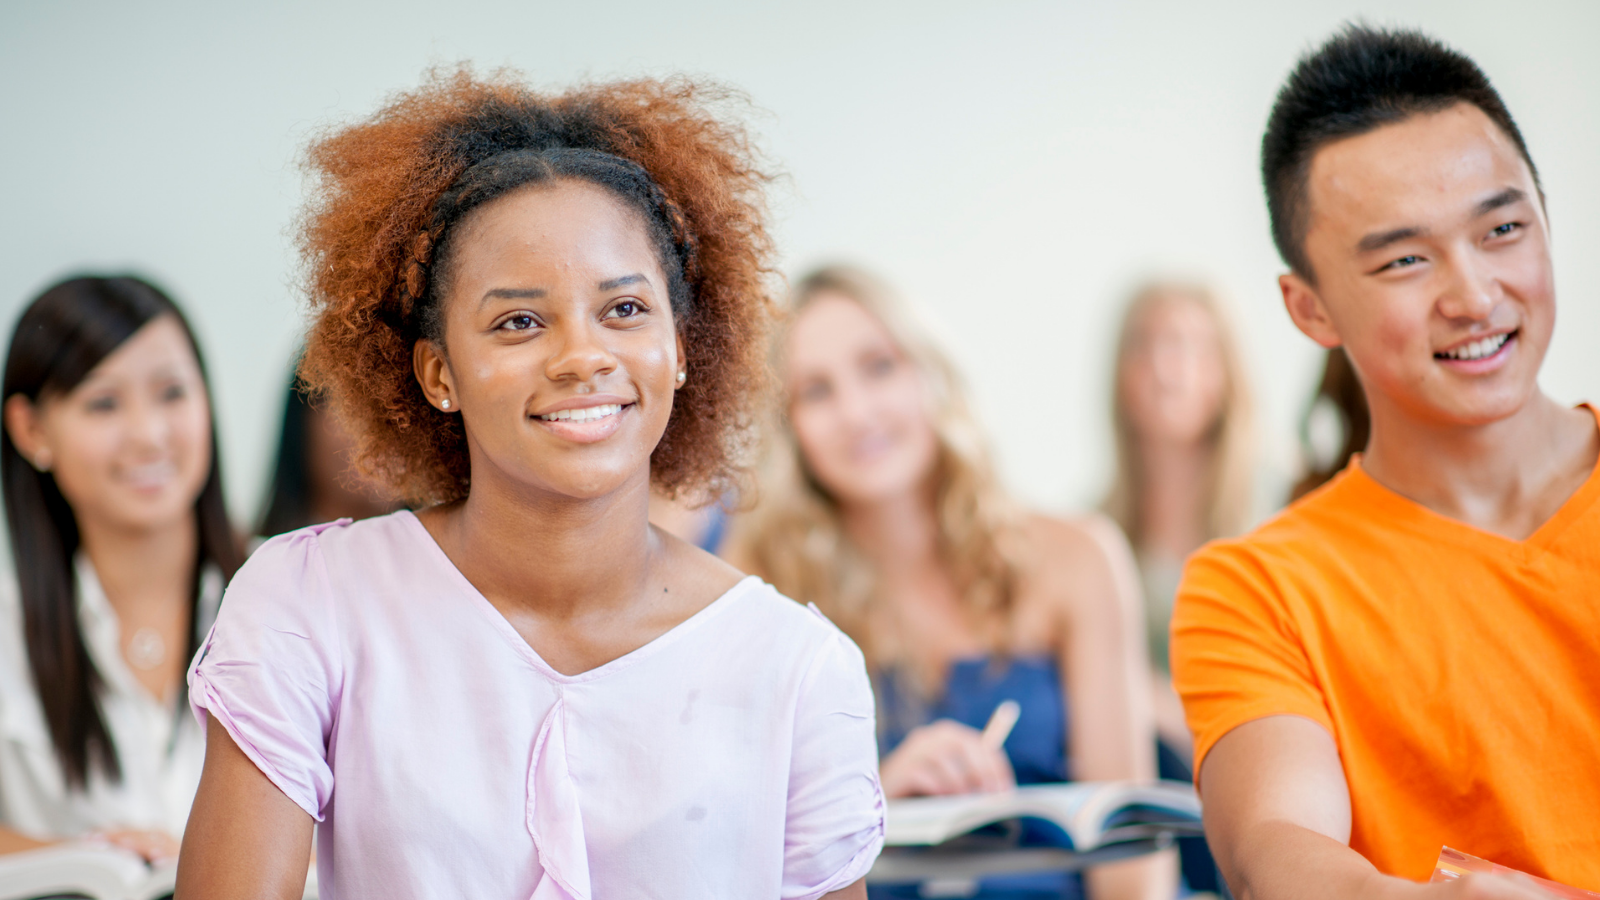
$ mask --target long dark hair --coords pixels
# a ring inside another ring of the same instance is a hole
[[[75,516],[50,473],[38,471],[20,454],[8,432],[0,435],[0,476],[23,612],[26,647],[43,714],[68,786],[83,789],[93,764],[115,782],[122,778],[119,758],[96,698],[103,681],[89,657],[78,620],[73,559],[81,540]],[[17,323],[8,352],[1,392],[6,399],[20,395],[32,403],[73,391],[95,367],[148,322],[169,315],[182,327],[205,379],[201,354],[186,320],[172,300],[148,282],[132,277],[77,277],[50,287],[29,305]],[[186,659],[196,652],[201,569],[209,562],[217,566],[226,582],[243,563],[243,550],[226,515],[213,415],[210,471],[195,504],[199,548],[191,588],[193,597]]]
[[[313,413],[312,398],[297,375],[292,374],[285,400],[279,444],[268,494],[269,500],[255,533],[263,537],[270,537],[311,524],[311,494],[306,461],[309,419]]]

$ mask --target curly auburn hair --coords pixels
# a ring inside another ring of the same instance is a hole
[[[413,372],[413,347],[418,340],[442,340],[440,303],[448,289],[452,234],[472,210],[526,185],[574,178],[602,186],[640,215],[657,249],[691,378],[677,391],[667,428],[651,457],[652,480],[665,494],[710,501],[736,487],[745,472],[760,401],[770,386],[764,353],[775,308],[767,289],[772,245],[766,230],[765,186],[772,176],[761,168],[743,128],[714,112],[741,99],[727,89],[676,79],[593,84],[560,94],[538,94],[508,71],[480,79],[466,66],[428,73],[420,89],[399,94],[368,119],[333,131],[310,145],[306,165],[314,184],[299,236],[312,319],[300,372],[309,389],[320,393],[355,439],[354,464],[363,476],[418,505],[464,499],[471,483],[464,424],[429,405]]]

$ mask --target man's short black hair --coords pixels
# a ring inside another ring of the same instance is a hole
[[[1313,155],[1328,143],[1369,132],[1415,115],[1438,112],[1462,102],[1476,106],[1512,140],[1538,183],[1537,171],[1519,131],[1503,101],[1481,69],[1468,57],[1417,31],[1379,29],[1351,23],[1318,49],[1302,57],[1278,94],[1262,141],[1262,171],[1275,245],[1292,271],[1310,280],[1313,276],[1303,245],[1308,223],[1308,178]]]

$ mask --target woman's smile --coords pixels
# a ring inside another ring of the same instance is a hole
[[[625,416],[636,407],[636,402],[612,395],[589,395],[557,403],[540,412],[531,414],[529,418],[556,436],[577,443],[592,443],[601,441],[614,435],[622,426]]]

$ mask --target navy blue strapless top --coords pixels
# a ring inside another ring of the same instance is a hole
[[[981,730],[1001,702],[1009,699],[1019,703],[1020,715],[1004,746],[1020,785],[1068,780],[1066,706],[1057,661],[1050,656],[1029,656],[1004,659],[975,658],[956,661],[950,667],[943,696],[923,701],[903,685],[904,679],[891,669],[878,672],[874,686],[878,704],[880,758],[893,751],[911,730],[939,719],[950,719]]]
[[[1020,717],[1003,747],[1011,763],[1019,784],[1066,781],[1069,774],[1066,746],[1068,731],[1067,709],[1058,663],[1051,656],[1025,656],[1005,658],[978,658],[955,661],[949,668],[942,697],[923,699],[906,686],[904,677],[892,670],[880,670],[873,678],[877,703],[880,759],[887,756],[912,729],[940,719],[950,719],[981,730],[1001,702],[1009,699],[1019,703]],[[987,900],[1081,900],[1084,892],[1080,875],[1073,873],[1005,876],[982,879],[976,898]],[[869,885],[870,900],[919,897],[918,885]],[[1034,828],[1023,828],[1022,844],[1048,843]]]

